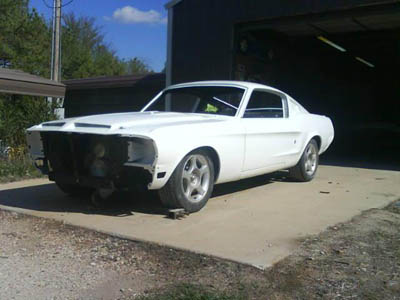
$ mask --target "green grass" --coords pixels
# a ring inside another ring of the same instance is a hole
[[[23,157],[21,158],[12,160],[0,158],[0,183],[4,183],[16,181],[20,180],[33,178],[37,178],[42,176],[40,172],[34,167],[32,161],[27,157]]]
[[[239,300],[246,299],[243,295],[225,292],[215,290],[204,286],[189,284],[181,284],[174,286],[170,287],[163,291],[159,291],[158,293],[140,297],[139,300]]]

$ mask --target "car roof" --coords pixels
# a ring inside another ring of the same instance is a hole
[[[282,93],[286,95],[287,94],[273,87],[257,83],[241,81],[195,81],[197,82],[192,82],[177,84],[169,86],[166,90],[176,88],[180,88],[198,86],[231,86],[249,89],[265,89],[274,91]]]

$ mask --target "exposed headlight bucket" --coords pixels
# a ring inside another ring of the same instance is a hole
[[[152,141],[147,139],[135,138],[134,138],[129,141],[128,142],[128,163],[135,163],[150,164],[150,165],[154,162],[155,156],[155,149]]]
[[[104,145],[100,143],[97,143],[93,149],[93,154],[94,154],[96,158],[102,158],[104,157],[106,153],[106,149]]]

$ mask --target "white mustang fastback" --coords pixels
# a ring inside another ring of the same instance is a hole
[[[311,114],[287,94],[271,87],[253,83],[229,81],[213,81],[173,85],[164,90],[139,112],[119,113],[87,116],[42,123],[27,130],[27,138],[31,156],[37,167],[65,192],[74,195],[90,191],[119,190],[133,189],[138,186],[144,186],[151,190],[158,190],[163,205],[170,208],[183,208],[188,212],[195,212],[204,207],[212,193],[214,184],[224,183],[288,168],[290,176],[299,181],[311,181],[316,173],[320,156],[333,141],[334,133],[332,122],[328,117]]]

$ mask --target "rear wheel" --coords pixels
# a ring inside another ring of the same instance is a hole
[[[69,195],[74,196],[87,196],[94,192],[94,188],[84,187],[77,184],[68,184],[57,182],[56,183],[60,190]]]
[[[319,162],[319,153],[318,155],[319,150],[317,142],[313,138],[306,147],[300,160],[297,165],[288,170],[291,178],[301,182],[306,182],[310,181],[314,178],[318,168]]]
[[[167,183],[163,188],[159,190],[160,199],[164,206],[171,208],[184,208],[188,213],[196,212],[203,208],[206,204],[211,195],[214,184],[214,167],[213,162],[206,151],[197,150],[184,157],[177,167]]]

